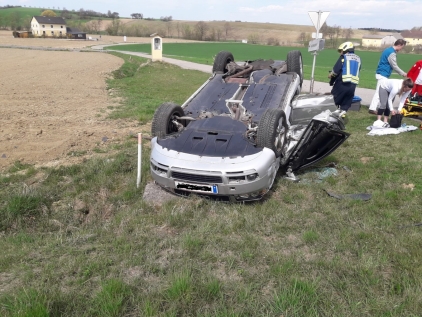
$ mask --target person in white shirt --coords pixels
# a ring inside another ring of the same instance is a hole
[[[405,102],[413,87],[414,83],[410,78],[404,79],[386,79],[381,82],[379,89],[379,93],[380,105],[377,112],[377,118],[378,124],[373,125],[378,125],[381,121],[382,116],[384,116],[384,123],[382,123],[382,127],[387,128],[389,127],[388,120],[390,113],[393,115],[400,112],[403,107]],[[400,96],[400,100],[398,109],[397,113],[394,109],[393,104],[394,98],[398,95]]]
[[[408,77],[404,71],[400,69],[397,63],[396,57],[397,53],[403,49],[406,45],[406,41],[402,39],[397,39],[393,46],[385,49],[382,53],[376,70],[376,74],[377,84],[375,93],[370,105],[369,109],[369,113],[376,114],[378,105],[379,107],[379,88],[382,81],[389,78],[393,70],[399,74],[404,77]]]

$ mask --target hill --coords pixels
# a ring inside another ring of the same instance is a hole
[[[250,43],[293,46],[303,46],[309,41],[315,29],[311,22],[307,25],[297,25],[277,23],[265,23],[234,21],[189,21],[175,20],[167,22],[159,20],[144,20],[124,18],[113,20],[111,19],[85,16],[81,19],[75,11],[66,11],[71,13],[66,20],[68,25],[79,28],[88,33],[98,33],[114,35],[125,35],[135,37],[145,37],[157,32],[164,37],[212,41],[240,41],[246,39]],[[45,8],[9,7],[0,9],[0,29],[28,29],[31,17],[35,15],[40,15]],[[352,29],[351,40],[359,42],[368,31],[364,30]],[[336,47],[337,42],[343,40],[346,30],[340,29],[338,35],[339,39],[328,44]],[[58,16],[62,15],[63,10],[53,9]]]
[[[205,30],[202,40],[215,40],[240,41],[245,38],[250,42],[263,44],[296,46],[297,45],[302,45],[310,40],[312,33],[316,31],[313,25],[300,25],[267,23],[243,22],[223,21],[203,21]],[[199,21],[187,21],[175,20],[170,22],[143,20],[137,20],[129,19],[122,22],[125,30],[131,36],[135,36],[136,33],[146,36],[153,33],[158,33],[163,36],[168,37],[185,37],[191,35],[193,40],[194,34],[197,30]],[[360,42],[363,36],[369,32],[363,30],[353,29],[352,39]],[[111,21],[107,21],[107,23],[103,23],[104,27]]]

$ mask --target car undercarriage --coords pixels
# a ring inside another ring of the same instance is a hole
[[[343,120],[332,112],[337,109],[331,96],[308,94],[300,94],[303,80],[303,66],[300,51],[291,51],[285,60],[256,60],[237,63],[230,52],[222,51],[215,58],[212,76],[200,87],[180,106],[173,103],[164,103],[156,111],[152,124],[151,174],[156,183],[174,193],[183,195],[194,193],[230,201],[247,201],[261,199],[271,188],[279,170],[291,179],[296,179],[293,172],[313,164],[330,154],[348,138]]]

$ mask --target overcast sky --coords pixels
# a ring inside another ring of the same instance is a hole
[[[11,5],[16,5],[36,7],[57,8],[92,10],[106,14],[108,10],[119,13],[121,17],[130,17],[130,13],[142,13],[144,17],[159,18],[163,16],[172,16],[174,20],[210,21],[215,20],[259,22],[265,22],[287,24],[313,25],[307,11],[326,11],[330,12],[326,22],[329,26],[338,25],[344,28],[353,27],[351,28],[372,27],[398,29],[409,29],[416,26],[422,26],[422,19],[420,14],[422,7],[422,0],[281,0],[277,1],[273,0],[66,0],[0,0],[0,6]]]

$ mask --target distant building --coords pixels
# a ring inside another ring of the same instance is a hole
[[[403,39],[402,35],[398,33],[391,33],[393,34],[385,35],[374,35],[370,34],[368,35],[364,35],[362,38],[362,46],[365,47],[384,47],[393,45],[395,41],[399,39]]]
[[[34,37],[66,37],[66,25],[65,20],[61,17],[34,16],[33,15],[31,22],[31,32]]]
[[[73,39],[85,39],[86,41],[86,32],[83,32],[76,28],[66,27],[66,29],[67,37]]]
[[[381,42],[384,36],[382,35],[375,35],[369,34],[371,35],[366,35],[362,36],[362,46],[365,47],[381,47]]]
[[[15,38],[27,38],[32,36],[31,32],[29,31],[13,31],[12,33]]]
[[[422,43],[422,31],[417,31],[411,30],[413,31],[405,30],[407,31],[403,31],[401,34],[408,45],[416,46],[417,45],[421,45]]]

